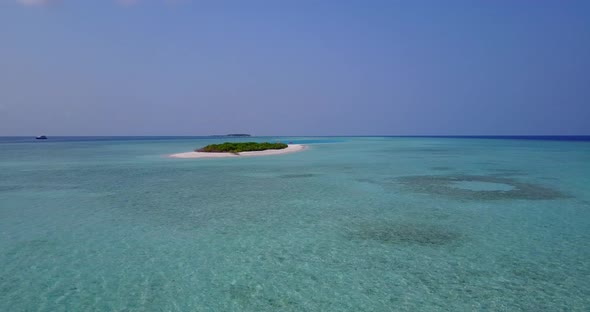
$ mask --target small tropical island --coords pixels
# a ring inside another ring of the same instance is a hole
[[[253,151],[276,150],[284,149],[288,147],[288,145],[283,143],[273,143],[265,142],[261,143],[253,142],[242,142],[238,143],[232,142],[227,142],[220,144],[214,144],[208,145],[202,148],[194,150],[197,152],[209,152],[222,153],[224,152],[229,153],[236,153]]]
[[[290,153],[304,150],[306,146],[298,144],[273,143],[265,142],[226,142],[221,144],[211,144],[201,148],[199,148],[192,152],[181,153],[170,155],[168,157],[177,158],[221,158],[230,157],[276,155]]]

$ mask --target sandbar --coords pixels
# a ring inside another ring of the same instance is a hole
[[[296,144],[289,144],[287,148],[276,150],[253,151],[243,152],[235,154],[231,153],[200,152],[195,151],[191,152],[180,153],[169,155],[169,157],[174,158],[180,158],[184,159],[191,158],[220,158],[243,157],[259,156],[278,155],[285,154],[302,151],[306,149],[306,145]]]

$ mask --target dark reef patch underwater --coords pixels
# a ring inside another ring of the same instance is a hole
[[[396,179],[401,185],[412,192],[445,196],[457,199],[480,200],[508,200],[513,199],[536,200],[549,200],[560,199],[570,197],[560,191],[544,186],[532,183],[521,182],[515,179],[507,177],[474,175],[425,175],[421,176],[411,176],[401,177]],[[470,183],[483,185],[498,186],[498,189],[473,189],[457,187],[458,183]]]
[[[361,224],[349,233],[348,238],[354,240],[366,240],[375,241],[388,244],[400,244],[430,246],[439,246],[451,244],[460,240],[462,235],[458,232],[443,226],[433,224],[411,223],[381,222],[371,222]]]
[[[285,174],[278,176],[281,178],[287,179],[300,178],[309,178],[317,176],[316,174],[310,173],[303,173],[299,174]]]

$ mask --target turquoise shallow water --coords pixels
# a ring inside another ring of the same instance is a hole
[[[311,149],[300,153],[255,158],[180,160],[163,156],[221,140],[180,138],[75,140],[36,142],[0,139],[0,311],[473,311],[590,311],[590,142],[432,138],[371,138],[285,138],[281,140],[308,143]]]

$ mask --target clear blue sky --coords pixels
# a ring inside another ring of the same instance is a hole
[[[201,135],[241,132],[263,135],[353,135],[590,134],[590,1],[303,1],[102,0],[98,1],[59,0],[0,0],[0,135]]]

